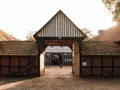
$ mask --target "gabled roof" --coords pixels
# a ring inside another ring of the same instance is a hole
[[[92,40],[97,41],[112,41],[116,42],[120,41],[120,21],[118,24],[114,26],[109,28],[106,30],[101,30],[99,31],[99,35],[95,36],[97,37],[92,38]]]
[[[83,53],[82,51],[83,55],[112,55],[110,56],[115,55],[120,55],[120,45],[111,41],[84,41],[83,44]]]
[[[35,39],[37,37],[85,37],[83,38],[88,37],[72,22],[60,9],[45,25],[37,32],[34,34]]]
[[[11,40],[15,40],[17,39],[12,36],[8,34],[1,30],[0,31],[0,41],[7,41]]]
[[[0,55],[11,55],[9,56],[13,55],[17,56],[15,55],[20,56],[24,56],[33,55],[37,55],[37,49],[36,42],[34,41],[0,41]]]

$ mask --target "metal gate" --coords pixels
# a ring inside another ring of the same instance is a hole
[[[61,53],[63,52],[59,53],[46,52],[45,55],[45,65],[55,65],[59,65],[59,58],[58,61],[56,64],[54,62],[53,64],[54,58],[54,56],[57,55],[61,56],[62,61],[62,65],[67,66],[72,65],[72,53],[68,52]]]

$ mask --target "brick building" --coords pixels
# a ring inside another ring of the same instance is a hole
[[[119,35],[120,27],[119,29],[115,26],[109,31],[110,30],[104,31],[109,33],[103,34],[100,31],[101,37],[101,39],[97,39],[98,35],[93,41],[86,41],[87,35],[84,34],[67,16],[60,10],[37,32],[34,35],[34,39],[35,37],[36,41],[0,41],[0,75],[7,75],[28,76],[40,76],[45,74],[44,67],[45,63],[44,62],[44,55],[43,53],[48,46],[68,46],[72,51],[72,71],[74,75],[81,76],[112,76],[112,77],[120,75],[120,50]],[[100,40],[102,39],[102,35],[106,36],[108,38],[105,40]],[[114,31],[118,32],[114,35],[113,33]],[[118,26],[119,28],[119,23]],[[112,39],[110,38],[113,37]]]

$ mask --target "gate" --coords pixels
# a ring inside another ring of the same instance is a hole
[[[62,53],[58,53],[46,52],[45,55],[45,65],[59,65],[59,58],[56,64],[54,62],[54,56],[57,55],[61,55],[62,59],[62,65],[64,66],[68,66],[72,65],[72,53],[68,52]]]

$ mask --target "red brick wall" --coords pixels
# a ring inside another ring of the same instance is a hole
[[[3,66],[8,66],[9,64],[9,59],[8,61],[9,57],[5,56],[1,56],[3,57],[0,57],[0,65]],[[9,75],[9,68],[7,67],[1,67],[1,75]]]
[[[112,66],[112,56],[103,56],[103,66]],[[119,58],[120,58],[120,57],[119,56]]]
[[[118,56],[117,55],[114,59],[114,65],[116,66],[120,66],[120,57]],[[120,75],[120,67],[116,67],[115,69],[115,73]]]
[[[38,62],[37,57],[30,57],[30,60],[31,64],[30,62],[31,66],[37,66],[38,64]]]
[[[114,56],[114,62],[115,66],[120,66],[120,57],[116,56],[115,58]]]
[[[11,58],[11,66],[18,66],[18,57],[16,56],[12,57]]]
[[[28,57],[22,56],[20,58],[20,66],[27,66],[28,64]]]
[[[5,56],[2,56],[1,59],[1,65],[4,66],[8,66],[9,64],[9,57]]]
[[[0,71],[0,75],[10,75],[9,70],[10,70],[11,74],[13,74],[18,73],[21,75],[28,75],[28,71],[29,73],[29,75],[37,75],[38,73],[38,63],[37,56],[29,56],[29,64],[30,64],[28,67],[28,56],[19,56],[19,58],[18,60],[18,56],[9,56],[11,57],[7,56],[0,56],[0,67],[1,65]],[[19,60],[20,58],[20,69],[19,68]],[[9,59],[11,64],[10,65],[10,69],[9,67]],[[20,71],[20,73],[19,73],[19,69]]]
[[[101,57],[99,56],[93,56],[92,58],[93,62],[92,60],[93,63],[93,66],[101,66]]]
[[[101,66],[101,56],[92,56],[92,66],[96,66],[92,68],[92,74],[95,75],[101,75],[101,67],[97,67],[97,66]],[[104,67],[103,69],[103,73],[112,73],[112,56],[103,56],[103,66],[111,66],[109,67]],[[82,74],[85,75],[91,75],[91,66],[90,68],[91,64],[91,56],[83,56],[83,62],[87,62],[87,66],[82,69]],[[120,66],[120,56],[114,56],[114,66]],[[115,68],[114,69],[116,75],[120,75],[120,67],[117,67]]]

